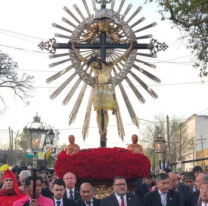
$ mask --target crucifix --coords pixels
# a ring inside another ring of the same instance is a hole
[[[112,1],[101,0],[96,2],[101,4],[100,10],[95,10],[95,14],[92,25],[91,27],[89,23],[85,23],[88,27],[88,33],[85,33],[85,38],[80,41],[74,41],[72,37],[68,43],[58,43],[53,39],[46,43],[42,43],[38,46],[42,49],[46,49],[55,54],[56,49],[71,49],[73,44],[74,49],[80,50],[87,50],[91,49],[92,51],[99,50],[100,58],[100,63],[106,62],[107,50],[117,50],[112,55],[108,55],[108,59],[116,63],[111,68],[115,75],[110,83],[114,85],[119,85],[121,91],[133,122],[138,127],[138,119],[135,114],[131,104],[128,99],[127,95],[121,83],[121,82],[125,78],[137,97],[141,102],[145,102],[143,98],[130,80],[128,79],[127,74],[130,73],[142,86],[152,96],[156,99],[157,95],[150,88],[131,71],[132,66],[133,67],[142,73],[155,81],[160,82],[158,78],[134,64],[134,60],[142,62],[148,66],[153,67],[155,66],[146,62],[136,59],[136,55],[154,57],[157,52],[158,51],[167,49],[167,45],[159,43],[156,40],[152,39],[150,43],[137,43],[131,48],[132,54],[128,54],[130,57],[125,56],[125,51],[124,54],[125,58],[120,58],[119,62],[115,61],[121,56],[118,49],[124,50],[128,50],[131,42],[137,42],[137,40],[152,37],[150,36],[146,36],[136,37],[134,33],[149,28],[155,24],[144,27],[136,31],[131,30],[133,27],[141,22],[144,18],[141,19],[132,25],[131,28],[124,21],[123,26],[123,32],[118,22],[123,22],[122,17],[119,17],[117,13],[113,13],[111,9],[106,9],[106,3],[110,3]],[[105,109],[100,109],[100,126],[99,130],[103,131],[103,137],[100,141],[100,147],[106,147],[106,127]],[[124,133],[120,112],[118,110],[116,114],[119,136],[123,137]],[[82,78],[83,81],[89,85],[97,88],[98,79],[96,83],[96,78],[89,77],[91,81],[86,82],[86,78]],[[151,54],[136,53],[135,50],[142,50],[147,49],[151,50]],[[76,56],[80,56],[79,60],[84,59],[83,62],[89,63],[89,61],[78,54],[77,51],[73,50]],[[83,74],[82,70],[79,74],[80,68],[79,70],[80,64],[75,69],[81,78]],[[128,22],[139,12],[138,8],[127,22]],[[116,27],[111,25],[112,19],[117,22]],[[51,78],[54,79],[63,74],[63,70],[62,73],[57,73],[56,76]],[[126,40],[122,40],[122,33],[127,36]],[[55,25],[58,29],[68,30],[60,26]],[[121,70],[119,64],[123,65],[124,71]],[[78,6],[73,7],[79,12]],[[59,35],[60,37],[67,38],[65,35]],[[117,68],[121,73],[117,73],[115,68]],[[89,128],[89,114],[87,120]],[[62,55],[53,55],[53,58]],[[65,10],[75,19],[69,12],[66,8]],[[105,85],[110,82],[104,81]],[[120,5],[119,10],[121,10],[122,5]],[[75,38],[77,35],[71,35]],[[97,73],[95,69],[93,73]],[[83,0],[83,2],[87,3]]]

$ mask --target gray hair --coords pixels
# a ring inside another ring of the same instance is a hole
[[[64,181],[66,176],[66,175],[70,173],[71,174],[73,175],[75,179],[76,179],[76,178],[75,174],[71,172],[68,172],[64,174],[63,179]]]
[[[86,182],[84,183],[82,183],[80,187],[80,192],[81,190],[83,185],[88,185],[92,191],[93,189],[93,187],[90,183]]]
[[[208,176],[204,176],[202,180],[203,184],[208,184]]]
[[[31,172],[28,170],[22,170],[19,175],[20,178],[26,178],[30,176],[31,176]]]
[[[160,181],[168,178],[169,180],[169,175],[166,173],[161,173],[157,175],[156,178],[156,182],[159,182]]]

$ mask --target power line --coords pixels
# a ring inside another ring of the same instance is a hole
[[[42,38],[32,36],[19,33],[7,30],[1,29],[0,30],[3,31],[4,31],[16,34],[28,37],[37,39],[42,40],[47,40]]]
[[[199,114],[207,110],[208,110],[208,108],[206,108],[206,109],[198,113]]]
[[[200,82],[187,82],[185,83],[177,83],[167,84],[153,85],[147,85],[149,86],[154,87],[157,86],[155,87],[161,86],[159,87],[164,86],[169,86],[180,85],[195,84],[200,84],[198,83],[203,84]],[[58,87],[49,87],[37,86],[34,88],[45,89],[55,89]],[[135,87],[139,87],[139,88],[143,86],[137,85],[135,85]],[[130,88],[130,86],[123,86],[126,88]],[[73,88],[71,87],[64,87],[67,88]],[[83,88],[81,87],[76,87],[79,88]],[[86,88],[90,88],[92,87],[88,87]],[[204,81],[207,82],[208,82],[208,81]],[[205,86],[207,86],[206,84]]]
[[[37,51],[33,50],[29,50],[22,48],[14,47],[5,45],[1,45],[0,43],[0,46],[10,48],[19,50],[27,52],[31,52],[43,54],[47,54],[49,53]],[[48,57],[41,55],[42,56],[48,58]]]
[[[30,42],[35,43],[37,44],[38,43],[27,39],[26,39],[12,35],[1,32],[0,33],[6,35],[17,38],[23,40]]]

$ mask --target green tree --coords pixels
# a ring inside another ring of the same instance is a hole
[[[182,159],[184,158],[183,155],[185,155],[188,151],[192,151],[194,146],[193,143],[193,137],[188,136],[187,129],[187,127],[183,124],[182,123],[181,130],[181,135],[180,132],[180,122],[184,122],[182,118],[173,116],[174,117],[170,118],[169,125],[170,146],[170,154],[171,152],[170,158],[171,156],[170,162],[175,162],[179,160],[180,148],[180,134],[181,136],[181,143]],[[166,117],[160,114],[155,116],[153,121],[145,125],[141,132],[144,140],[148,145],[149,148],[154,151],[154,139],[159,135],[161,135],[165,140],[167,146],[167,126]],[[167,152],[165,157],[167,161],[168,159],[168,152]],[[151,163],[153,163],[152,160]]]
[[[193,66],[200,69],[200,77],[208,75],[207,69],[208,57],[208,0],[146,0],[146,2],[152,2],[154,1],[158,3],[161,8],[159,12],[162,16],[162,20],[168,19],[172,21],[173,25],[181,31],[185,31],[181,39],[188,38],[187,48],[190,49],[195,56],[197,60]]]

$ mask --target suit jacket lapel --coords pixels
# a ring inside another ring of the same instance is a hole
[[[169,189],[169,192],[167,194],[167,206],[172,206],[173,202],[173,195],[171,191]]]
[[[112,205],[117,206],[119,206],[118,200],[117,199],[114,193],[113,195],[112,193],[111,197],[112,201]]]
[[[130,198],[128,192],[126,195],[127,206],[131,206],[132,204],[132,199]]]
[[[157,190],[153,192],[153,199],[155,206],[162,206],[160,195],[158,190]]]
[[[80,199],[81,204],[79,205],[84,206],[86,206],[85,202],[83,201],[85,200]]]

